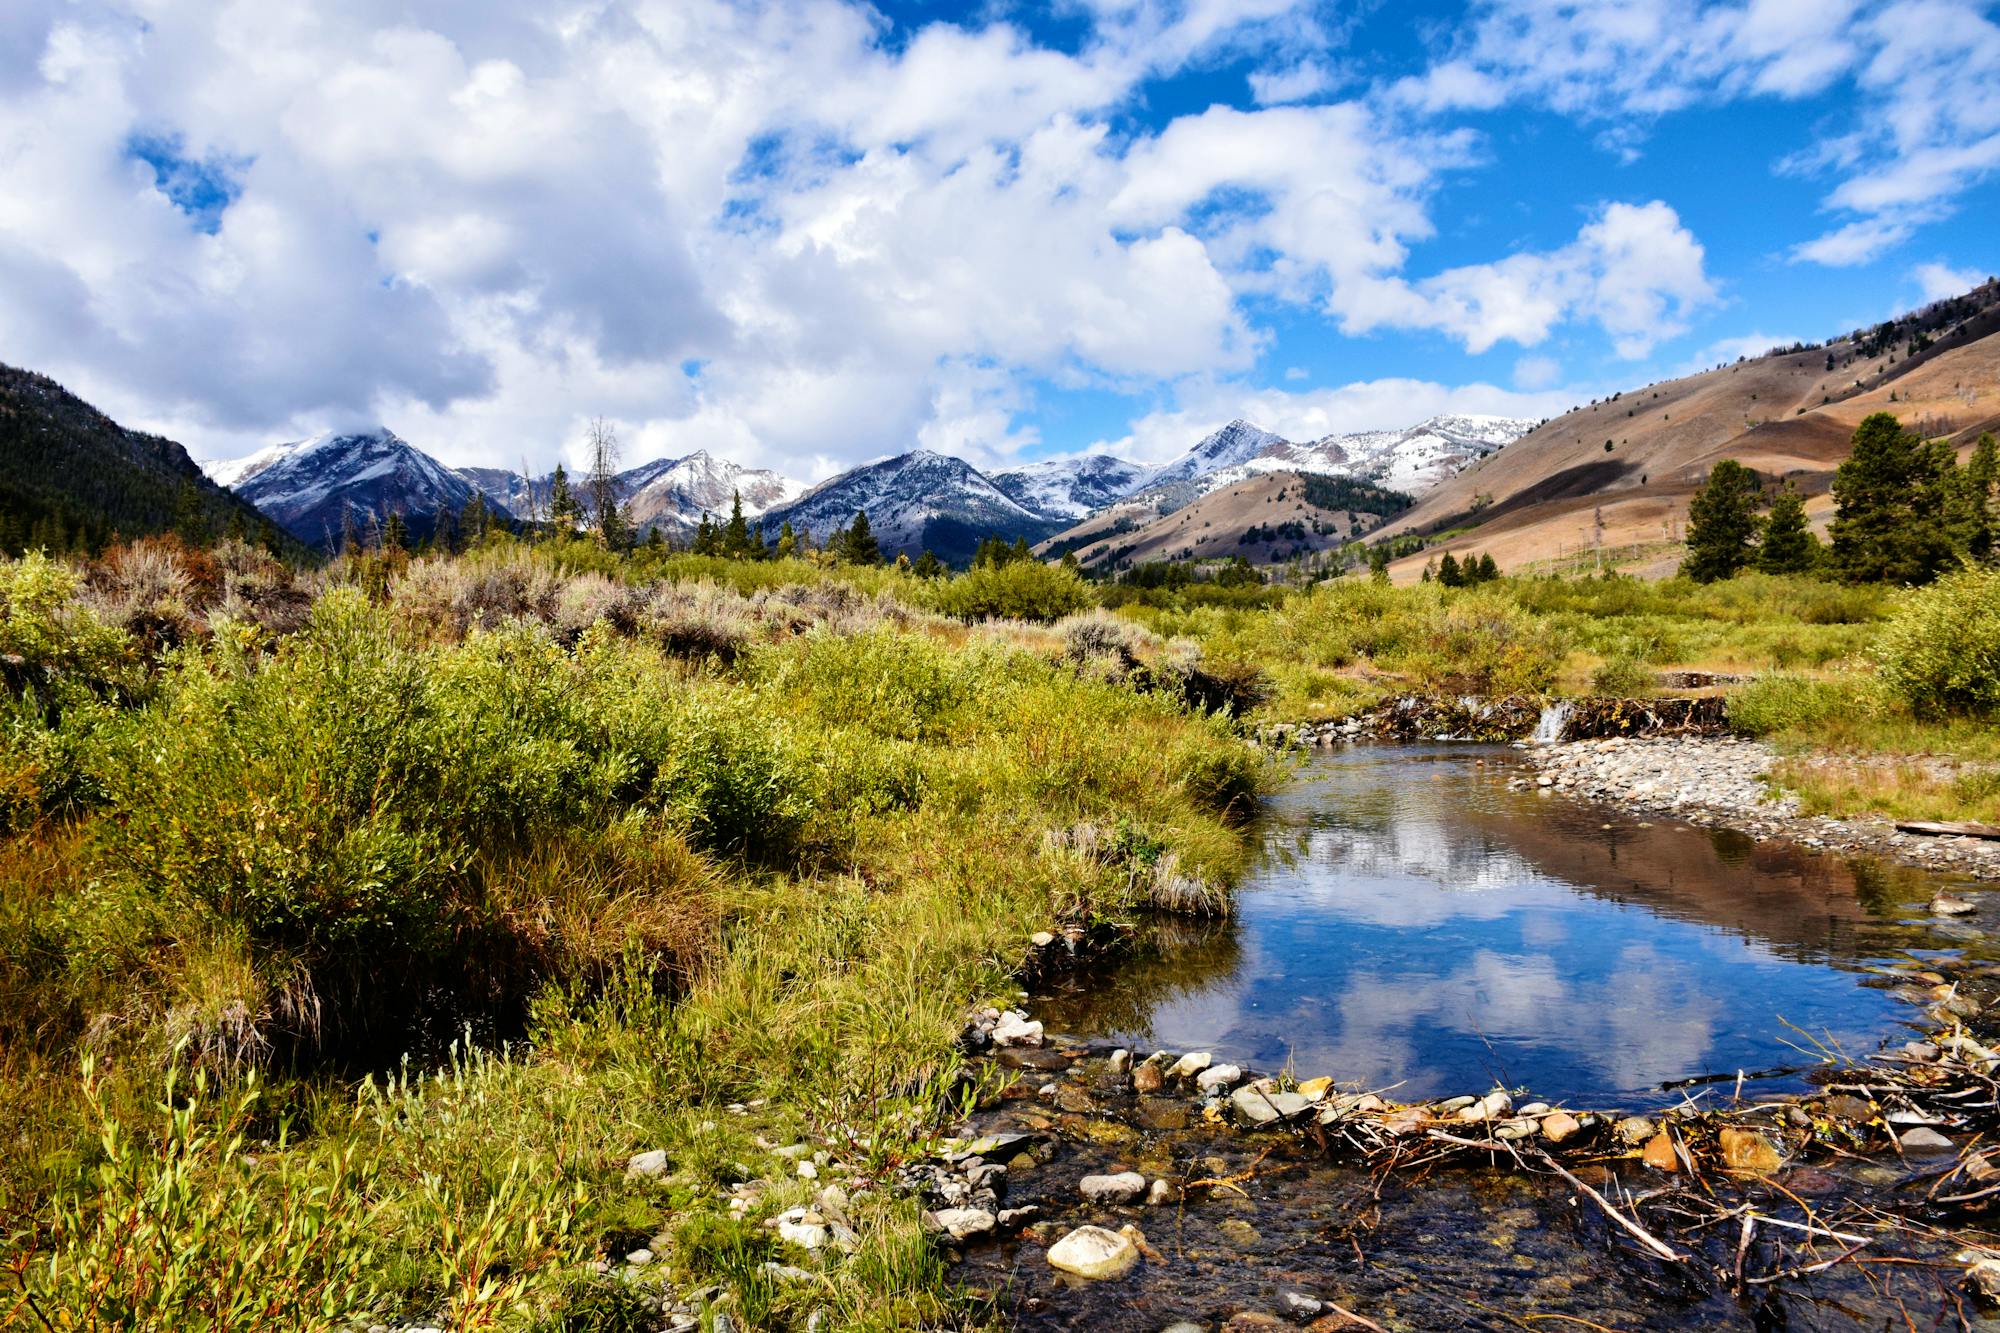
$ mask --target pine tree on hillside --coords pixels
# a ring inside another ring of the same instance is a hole
[[[1802,498],[1791,484],[1787,483],[1772,503],[1755,560],[1756,568],[1763,572],[1775,574],[1793,574],[1810,573],[1820,565],[1824,554],[1820,541],[1810,528]]]
[[[392,510],[382,529],[381,544],[382,549],[387,552],[400,552],[407,548],[407,527],[400,512]]]
[[[703,511],[700,517],[691,549],[697,555],[712,556],[720,553],[720,538],[718,530],[707,512]]]
[[[1698,583],[1708,583],[1732,577],[1748,565],[1754,556],[1753,543],[1757,533],[1758,482],[1754,473],[1735,460],[1725,459],[1714,464],[1706,481],[1690,502],[1687,538],[1688,553],[1680,572]]]
[[[1490,553],[1484,553],[1479,559],[1479,565],[1478,582],[1483,583],[1495,581],[1500,577],[1500,572],[1496,562]]]
[[[1375,582],[1385,584],[1389,582],[1389,572],[1390,554],[1387,546],[1379,543],[1369,548],[1367,559],[1371,580]]]
[[[787,559],[799,554],[799,544],[791,523],[787,520],[782,524],[774,553],[776,559]]]
[[[912,566],[912,571],[918,578],[933,579],[941,577],[947,572],[945,566],[933,552],[925,548]]]
[[[1980,561],[1991,560],[2000,548],[2000,496],[1996,496],[1996,486],[2000,486],[2000,457],[1993,434],[1987,431],[1980,436],[1961,476],[1960,544],[1967,554]]]
[[[1453,588],[1464,586],[1465,581],[1459,563],[1453,554],[1448,551],[1442,557],[1436,570],[1436,581],[1443,586]]]
[[[1947,450],[1932,449],[1889,413],[1875,413],[1864,419],[1854,432],[1851,455],[1839,466],[1832,487],[1838,510],[1830,527],[1832,568],[1846,581],[1915,585],[1929,582],[1950,565],[1955,553],[1950,537],[1949,491],[1956,486],[1956,467]]]
[[[883,557],[879,543],[872,532],[865,510],[857,510],[854,520],[847,530],[841,553],[850,563],[861,565],[879,565]]]

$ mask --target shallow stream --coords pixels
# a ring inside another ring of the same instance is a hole
[[[1288,1069],[1405,1103],[1504,1084],[1577,1109],[1634,1110],[1804,1088],[1807,1068],[1836,1046],[1854,1057],[1913,1036],[1944,977],[1993,999],[1996,969],[1980,914],[1955,922],[1929,915],[1937,877],[1507,788],[1520,759],[1505,746],[1354,747],[1315,761],[1272,806],[1233,920],[1206,926],[1159,922],[1106,966],[1049,984],[1028,1006],[1052,1033],[1048,1049],[1001,1053],[1017,1082],[968,1128],[1028,1137],[1007,1165],[1002,1204],[1040,1209],[1038,1226],[969,1248],[959,1273],[1024,1329],[1129,1329],[1277,1327],[1291,1293],[1340,1303],[1388,1329],[1918,1328],[1986,1326],[1957,1289],[1956,1236],[1899,1236],[1895,1257],[1732,1293],[1647,1259],[1560,1180],[1457,1165],[1384,1176],[1329,1160],[1288,1136],[1247,1136],[1207,1123],[1187,1094],[1138,1095],[1103,1059],[1110,1049],[1204,1051],[1263,1074]],[[1772,1179],[1728,1184],[1772,1213],[1872,1201],[1902,1213],[1926,1188],[1924,1162],[1858,1158],[1789,1164]],[[1050,1270],[1045,1246],[1081,1223],[1142,1228],[1151,1253],[1128,1277],[1090,1284]],[[1081,1175],[1128,1170],[1173,1180],[1235,1178],[1167,1206],[1084,1204],[1077,1194]],[[1583,1169],[1613,1195],[1661,1183],[1636,1163],[1612,1159]],[[1693,1241],[1710,1275],[1731,1265],[1734,1232]],[[1781,1230],[1748,1257],[1753,1273],[1792,1264]],[[1328,1313],[1315,1328],[1355,1327]]]
[[[1666,1083],[1810,1065],[1834,1047],[1858,1056],[1903,1032],[1912,1008],[1869,971],[1895,959],[1951,953],[1980,938],[1978,930],[1934,921],[1925,909],[1938,880],[1664,819],[1636,818],[1506,786],[1517,760],[1505,746],[1356,746],[1318,760],[1275,800],[1262,828],[1259,864],[1239,889],[1236,918],[1203,931],[1164,925],[1144,946],[1145,959],[1040,1002],[1035,1011],[1054,1030],[1141,1049],[1210,1050],[1218,1061],[1362,1084],[1408,1101],[1507,1084],[1552,1101],[1639,1109],[1680,1098]]]

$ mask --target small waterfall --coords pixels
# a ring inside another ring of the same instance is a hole
[[[1558,744],[1573,713],[1573,705],[1567,701],[1560,701],[1544,707],[1541,711],[1535,728],[1530,738],[1531,743],[1538,745]]]

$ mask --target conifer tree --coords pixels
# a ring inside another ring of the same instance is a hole
[[[1387,584],[1390,578],[1389,573],[1390,554],[1387,545],[1377,543],[1368,549],[1367,561],[1371,580],[1376,583]]]
[[[740,492],[733,493],[731,514],[721,536],[722,553],[729,558],[738,559],[749,558],[752,554],[749,528],[742,511]]]
[[[484,493],[475,488],[464,505],[460,516],[459,527],[464,545],[468,547],[477,546],[485,536],[489,520],[489,514]]]
[[[1991,560],[2000,548],[2000,496],[1996,496],[1996,487],[2000,487],[2000,454],[1996,454],[1996,441],[1992,432],[1984,432],[1979,438],[1962,474],[1963,534],[1961,544],[1967,554],[1980,561]]]
[[[656,524],[649,527],[645,544],[648,551],[661,554],[665,549],[665,541],[660,527]]]
[[[1756,517],[1758,486],[1755,474],[1733,459],[1724,459],[1712,466],[1708,478],[1690,502],[1687,538],[1688,554],[1681,567],[1682,574],[1701,584],[1733,577],[1750,563],[1758,525]]]
[[[847,531],[841,554],[851,563],[859,565],[879,565],[883,557],[879,543],[872,532],[865,510],[857,510],[854,520]]]
[[[1818,567],[1823,557],[1822,545],[1809,526],[1802,497],[1788,482],[1774,500],[1764,527],[1755,562],[1757,568],[1765,573],[1788,574],[1809,573]]]
[[[791,558],[799,553],[799,544],[791,523],[787,520],[782,524],[774,553],[776,558],[781,560]]]
[[[558,532],[567,533],[574,529],[582,514],[581,504],[573,493],[563,466],[559,461],[553,473],[549,502],[549,521]]]
[[[401,552],[407,547],[407,529],[401,513],[392,509],[382,529],[381,546],[385,552]]]
[[[1439,563],[1436,576],[1437,582],[1446,587],[1461,587],[1465,582],[1459,564],[1452,552],[1446,551]]]
[[[924,549],[917,560],[913,563],[912,571],[918,578],[931,579],[941,577],[947,572],[945,567],[935,554],[928,549]]]
[[[1496,581],[1500,576],[1500,572],[1496,562],[1489,552],[1481,555],[1479,562],[1479,572],[1478,581],[1482,583]]]
[[[697,527],[692,548],[694,554],[708,556],[720,554],[720,536],[708,513],[704,510],[701,515]]]
[[[1947,449],[1931,449],[1889,413],[1874,413],[1863,420],[1854,433],[1851,454],[1838,468],[1832,487],[1838,511],[1830,527],[1832,566],[1845,581],[1911,585],[1927,583],[1950,564],[1953,556],[1948,495],[1956,483],[1956,466]]]

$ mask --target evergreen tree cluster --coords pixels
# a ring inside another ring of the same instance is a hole
[[[743,514],[740,493],[733,493],[730,518],[718,526],[705,511],[701,516],[692,545],[693,553],[743,560],[760,560],[773,557],[782,558],[803,554],[804,544],[789,522],[783,524],[775,551],[767,544],[761,523],[752,528]]]
[[[1032,551],[1025,537],[1017,537],[1011,543],[997,535],[991,535],[981,540],[976,548],[972,564],[973,568],[998,568],[1009,564],[1034,560]]]
[[[1755,474],[1734,460],[1719,461],[1691,502],[1684,574],[1699,582],[1713,582],[1752,568],[1771,573],[1823,572],[1851,583],[1927,584],[1965,559],[1991,561],[2000,547],[2000,459],[1992,434],[1982,435],[1963,468],[1947,440],[1927,441],[1886,412],[1864,418],[1854,433],[1850,454],[1837,470],[1831,487],[1837,509],[1824,547],[1809,527],[1802,496],[1788,483],[1771,497],[1766,516],[1762,484]]]
[[[1435,580],[1445,587],[1469,587],[1496,580],[1501,576],[1498,567],[1490,553],[1482,554],[1469,553],[1462,562],[1448,550],[1438,562],[1435,571]],[[1428,566],[1422,577],[1428,581],[1433,575]],[[1381,568],[1386,579],[1386,559]]]

